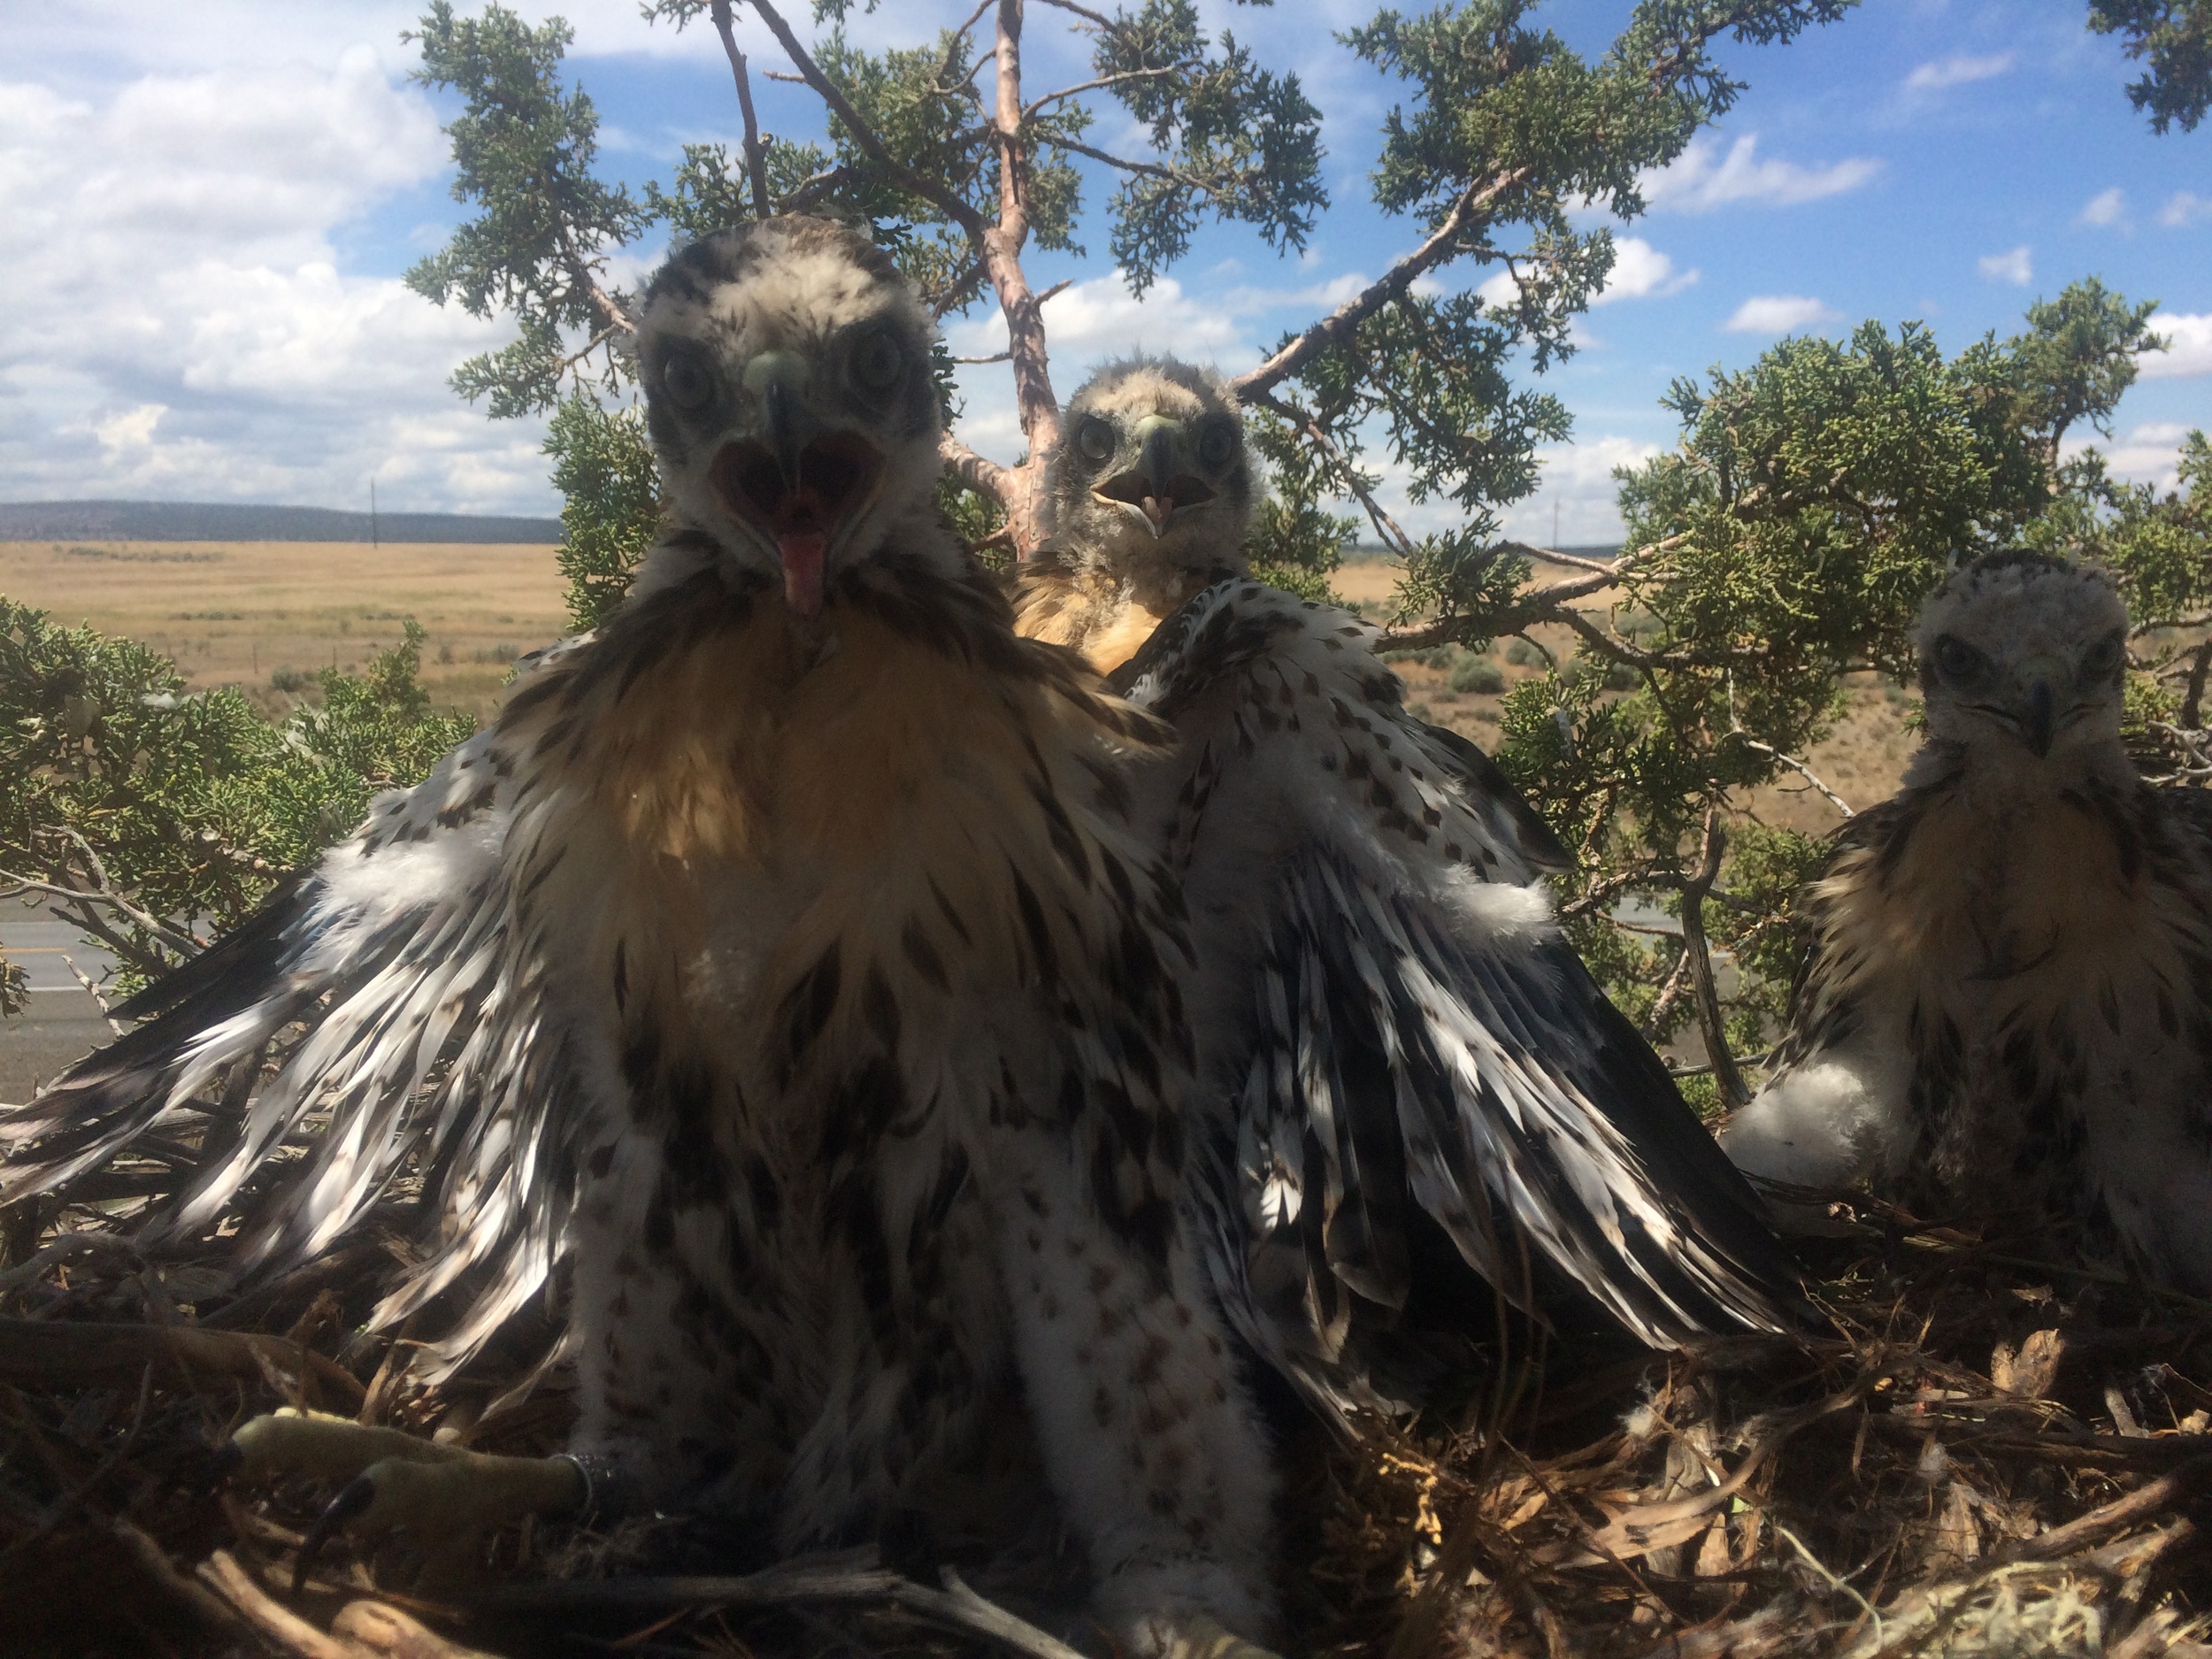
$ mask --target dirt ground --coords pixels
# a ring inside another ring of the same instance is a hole
[[[297,680],[325,666],[357,670],[400,640],[402,619],[411,616],[426,629],[422,676],[436,702],[485,715],[495,706],[514,657],[557,637],[568,628],[563,587],[550,545],[150,542],[72,543],[0,541],[0,595],[50,611],[58,622],[132,637],[171,657],[193,688],[235,683],[273,713],[283,713],[297,700]]]

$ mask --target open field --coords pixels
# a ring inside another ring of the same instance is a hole
[[[495,704],[513,656],[557,637],[568,626],[553,549],[549,545],[150,542],[65,543],[0,541],[0,595],[51,611],[58,620],[134,637],[172,657],[192,687],[239,684],[273,714],[286,711],[298,696],[273,681],[333,664],[355,670],[399,638],[401,619],[412,615],[427,631],[422,677],[439,703],[487,715]],[[1851,713],[1807,760],[1855,809],[1891,795],[1916,742],[1904,726],[1913,699],[1869,676],[1854,677]],[[1410,701],[1486,749],[1496,747],[1499,695],[1452,692],[1445,668],[1400,663]],[[1839,815],[1808,787],[1762,790],[1752,807],[1762,820],[1817,833],[1834,828]],[[1332,578],[1335,592],[1379,619],[1387,616],[1401,569],[1394,560],[1348,562]],[[1540,664],[1512,663],[1503,643],[1492,652],[1508,686],[1541,672]],[[1564,630],[1537,630],[1540,643],[1563,653],[1572,645]]]
[[[426,629],[422,677],[437,702],[485,714],[493,709],[513,657],[556,638],[568,627],[562,583],[549,545],[250,542],[0,542],[0,596],[50,611],[58,622],[133,637],[173,657],[191,687],[238,684],[272,712],[281,713],[297,698],[277,683],[321,667],[358,668],[401,638],[401,620],[411,616]]]

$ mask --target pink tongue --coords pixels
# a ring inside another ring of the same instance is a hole
[[[1142,510],[1155,525],[1164,524],[1173,510],[1173,497],[1157,497],[1147,495],[1142,502]]]
[[[778,536],[777,544],[783,570],[787,602],[792,611],[801,617],[811,618],[819,613],[823,598],[823,572],[826,538],[819,533],[789,533]]]

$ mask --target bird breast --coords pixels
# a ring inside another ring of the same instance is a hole
[[[1070,911],[1043,806],[1057,787],[1044,757],[1068,749],[1049,699],[1035,687],[1012,684],[861,611],[831,607],[818,635],[802,634],[781,605],[764,603],[687,634],[633,671],[608,670],[536,706],[513,733],[552,784],[527,795],[515,886],[580,1019],[687,1029],[754,1097],[784,1093],[799,1048],[826,1056],[890,1047],[902,1070],[932,1070],[971,1000],[1033,980],[1039,946],[1015,896],[1025,886],[1051,916]]]

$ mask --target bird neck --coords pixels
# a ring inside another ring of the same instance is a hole
[[[1940,737],[1932,738],[1913,759],[1902,782],[1907,790],[1948,787],[1964,795],[1977,808],[1997,812],[2058,797],[2093,785],[2120,788],[2131,787],[2140,778],[2116,735],[2098,741],[2060,749],[2041,758],[2016,743],[1972,743]]]

